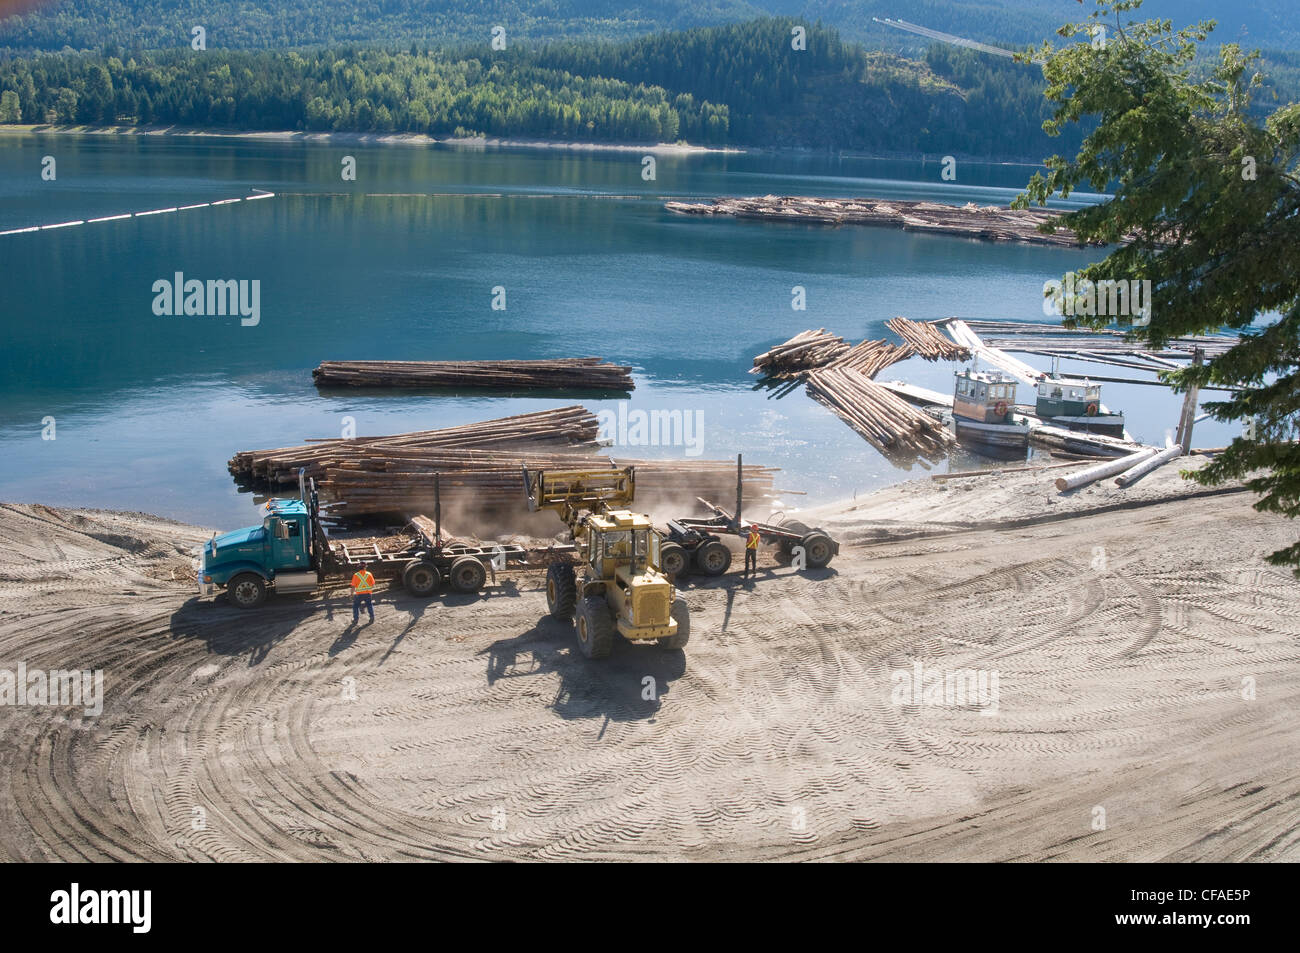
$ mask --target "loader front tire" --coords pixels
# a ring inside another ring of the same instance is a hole
[[[608,657],[612,650],[616,630],[615,623],[605,599],[596,596],[583,599],[577,613],[576,627],[579,648],[583,655],[590,659],[602,659]]]
[[[689,641],[690,629],[690,620],[689,611],[685,599],[679,598],[674,601],[671,611],[671,616],[677,624],[677,632],[672,636],[657,640],[659,645],[666,650],[683,650]]]
[[[573,621],[577,598],[576,575],[571,563],[555,562],[548,567],[546,589],[548,610],[552,617],[563,622]]]

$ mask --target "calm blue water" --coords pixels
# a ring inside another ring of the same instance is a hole
[[[703,411],[703,458],[732,456],[783,468],[778,487],[806,492],[808,503],[842,498],[909,477],[802,392],[771,401],[747,373],[754,355],[808,327],[824,327],[851,339],[885,336],[884,322],[895,315],[1040,320],[1042,283],[1099,257],[1098,252],[1004,245],[867,228],[837,229],[681,218],[662,210],[665,199],[765,193],[874,196],[988,203],[1009,201],[1033,171],[1025,166],[961,164],[957,183],[942,183],[938,162],[721,154],[658,157],[656,180],[643,181],[640,154],[160,138],[0,136],[0,230],[273,192],[274,199],[0,237],[0,449],[0,499],[144,510],[212,526],[238,526],[256,519],[250,496],[238,492],[224,466],[235,451],[339,435],[343,417],[354,417],[359,435],[431,428],[576,402],[571,400],[317,393],[309,372],[321,359],[443,359],[599,356],[636,367],[631,408]],[[260,323],[248,328],[232,317],[155,316],[153,283],[180,271],[188,278],[260,280]],[[1175,425],[1181,398],[1158,388],[1106,384],[1105,402],[1128,412],[1135,437],[1156,440]],[[912,360],[886,374],[948,392],[953,367]],[[1198,426],[1198,445],[1224,444],[1234,429],[1208,421]],[[682,456],[684,448],[633,448],[618,453],[645,457]],[[341,181],[340,159],[357,158],[357,181]],[[807,311],[791,310],[791,287],[806,287]],[[56,181],[39,177],[45,155],[57,159]],[[496,286],[506,288],[506,311],[490,308]],[[56,420],[57,440],[40,439],[46,417]],[[1129,377],[1125,370],[1090,366],[1094,373]],[[587,400],[592,411],[614,403]]]

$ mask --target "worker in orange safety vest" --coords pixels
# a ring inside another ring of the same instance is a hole
[[[761,537],[756,524],[751,524],[746,540],[744,572],[744,576],[749,577],[752,568],[753,573],[757,575],[757,552]]]
[[[368,568],[368,564],[362,563],[358,571],[354,573],[351,579],[351,587],[353,591],[353,623],[359,621],[359,608],[364,604],[369,614],[369,619],[372,624],[375,618],[372,598],[372,594],[375,588],[375,578]]]

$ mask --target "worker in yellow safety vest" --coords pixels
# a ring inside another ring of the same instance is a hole
[[[757,552],[761,537],[756,524],[751,524],[746,540],[744,577],[748,577],[752,570],[755,575],[757,574]]]
[[[353,619],[354,623],[358,621],[360,607],[364,604],[369,614],[370,623],[374,622],[374,612],[372,594],[375,588],[375,578],[369,570],[367,563],[362,563],[358,571],[354,573],[351,579],[351,587],[353,591]]]

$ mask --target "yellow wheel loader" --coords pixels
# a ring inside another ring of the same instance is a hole
[[[677,597],[675,588],[660,567],[660,538],[648,517],[626,509],[635,496],[635,472],[631,467],[596,470],[541,470],[531,473],[523,467],[523,481],[531,512],[546,509],[556,511],[572,533],[576,548],[574,559],[556,559],[547,570],[547,608],[553,617],[564,622],[575,620],[580,651],[589,658],[604,658],[611,652],[616,635],[636,643],[655,643],[669,650],[681,650],[689,640],[689,616],[685,600]]]

